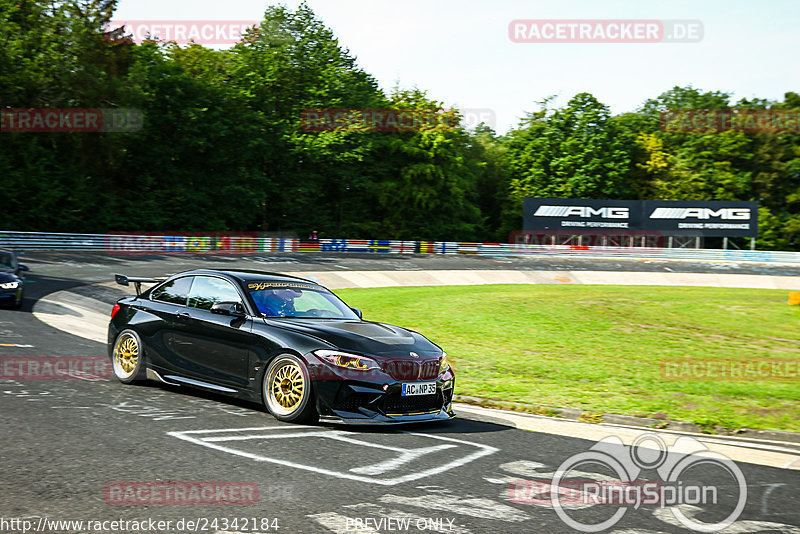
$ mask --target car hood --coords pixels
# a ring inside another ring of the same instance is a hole
[[[0,283],[17,282],[22,280],[17,276],[11,271],[5,270],[0,270]]]
[[[322,340],[342,350],[389,357],[408,356],[412,351],[422,356],[438,356],[441,352],[440,348],[418,333],[399,327],[375,322],[354,320],[300,319],[264,319],[271,325],[312,336]]]

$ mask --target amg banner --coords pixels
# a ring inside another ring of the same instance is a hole
[[[756,237],[758,229],[758,202],[708,201],[642,201],[535,198],[524,198],[524,230],[529,232],[542,231],[581,234],[613,234],[644,233],[662,235],[720,237]]]
[[[643,201],[643,229],[660,232],[666,235],[690,235],[728,237],[758,237],[758,202],[708,201],[703,202],[683,201]]]

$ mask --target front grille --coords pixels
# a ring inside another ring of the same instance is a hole
[[[423,395],[402,397],[399,392],[391,394],[384,398],[381,407],[385,414],[403,414],[425,412],[440,410],[443,405],[443,399],[441,391],[437,391],[436,395]]]
[[[397,380],[432,380],[437,378],[440,364],[439,359],[432,359],[421,362],[406,360],[391,360],[383,363],[383,370],[392,377]]]
[[[332,409],[343,411],[358,412],[358,407],[365,407],[376,399],[381,394],[369,393],[351,392],[343,388],[337,396]]]

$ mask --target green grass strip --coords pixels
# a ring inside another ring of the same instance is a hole
[[[421,332],[448,351],[457,374],[457,393],[513,402],[691,422],[710,429],[716,427],[800,431],[800,380],[797,373],[800,360],[800,308],[787,305],[788,291],[774,290],[683,287],[520,285],[413,287],[338,290],[338,294],[351,305],[363,309],[365,319],[399,325]],[[702,374],[720,369],[719,365],[744,371],[744,379],[710,378]],[[673,365],[669,378],[664,361]],[[763,363],[758,376],[754,363]],[[707,367],[686,367],[699,362]]]

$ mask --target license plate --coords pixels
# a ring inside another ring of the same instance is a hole
[[[436,393],[436,382],[432,382],[428,383],[402,383],[402,396],[431,395]]]

